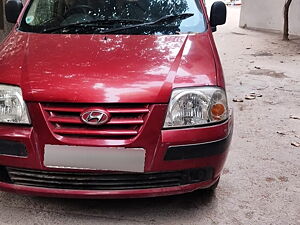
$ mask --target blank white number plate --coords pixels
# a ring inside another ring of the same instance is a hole
[[[76,146],[54,145],[46,145],[45,147],[44,162],[44,166],[52,168],[77,169],[98,170],[124,171],[133,172],[144,172],[145,156],[145,150],[142,148],[132,148],[110,147],[96,147]]]

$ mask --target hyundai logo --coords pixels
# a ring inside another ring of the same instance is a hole
[[[80,116],[82,121],[87,124],[92,125],[101,125],[106,123],[110,120],[110,116],[109,112],[106,111],[101,109],[87,109],[87,110],[83,112]]]

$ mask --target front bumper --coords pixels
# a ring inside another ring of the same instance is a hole
[[[200,183],[185,185],[181,186],[160,188],[142,189],[132,190],[110,191],[106,191],[84,190],[74,190],[54,189],[34,187],[15,185],[7,183],[0,182],[0,189],[4,191],[11,192],[19,194],[49,197],[62,198],[71,198],[94,199],[110,199],[133,198],[138,198],[155,197],[162,196],[175,195],[187,193],[192,192],[199,189],[207,188],[213,185],[218,179],[217,177],[216,179]]]
[[[166,130],[161,130],[161,126],[146,126],[141,135],[134,142],[124,145],[118,145],[129,147],[142,147],[146,149],[145,169],[145,173],[172,171],[183,171],[191,169],[211,168],[213,172],[205,179],[194,182],[181,183],[175,186],[140,188],[113,190],[91,190],[87,189],[81,190],[61,188],[57,187],[46,187],[37,185],[33,186],[21,184],[17,182],[12,182],[9,177],[1,180],[0,175],[0,189],[19,193],[53,197],[88,198],[115,198],[148,197],[178,194],[189,192],[199,189],[207,188],[213,185],[219,178],[227,156],[233,128],[233,119],[231,115],[226,122],[207,127],[202,127],[190,129]],[[4,167],[21,168],[40,171],[69,172],[87,172],[80,170],[54,169],[45,167],[43,161],[44,147],[46,143],[66,145],[63,140],[56,140],[53,136],[46,128],[46,124],[41,124],[39,128],[33,127],[12,126],[4,125],[0,126],[0,140],[20,143],[26,147],[27,155],[14,156],[6,153],[0,155],[0,166]],[[113,143],[107,142],[109,147],[114,147]],[[152,121],[150,116],[148,123]],[[88,171],[91,172],[102,172],[100,171]]]

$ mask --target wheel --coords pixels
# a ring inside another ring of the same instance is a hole
[[[215,183],[211,186],[207,188],[203,189],[202,189],[197,190],[201,193],[209,194],[213,194],[215,191],[219,183],[220,177],[219,177]]]
[[[211,187],[210,187],[203,190],[208,191],[214,192],[218,185],[220,180],[220,176],[217,180]]]
[[[191,195],[206,202],[206,201],[208,202],[212,201],[212,200],[215,196],[215,191],[218,185],[220,178],[218,178],[216,182],[211,186],[208,188],[195,190],[195,191],[191,193]]]

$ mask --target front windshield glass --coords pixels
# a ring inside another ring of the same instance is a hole
[[[25,12],[19,29],[24,32],[45,33],[82,34],[136,34],[145,35],[149,34],[162,35],[167,35],[185,33],[200,33],[206,31],[206,25],[202,9],[198,0],[32,0]]]

